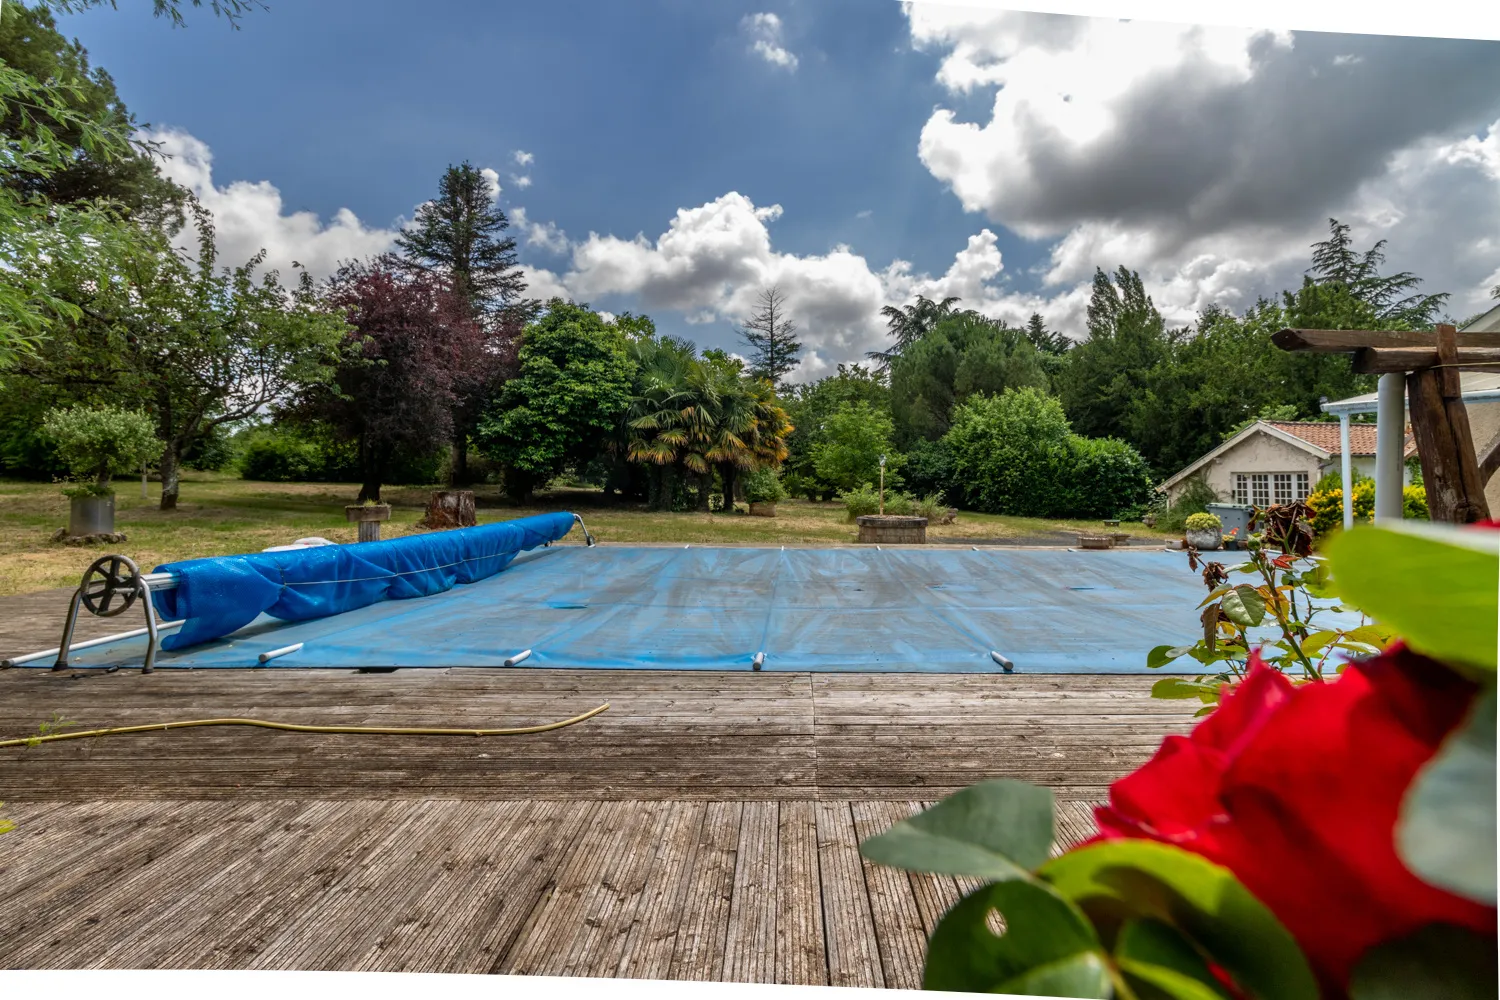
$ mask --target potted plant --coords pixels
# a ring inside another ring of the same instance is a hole
[[[775,517],[776,512],[776,504],[788,496],[787,492],[775,470],[770,468],[762,468],[754,471],[747,476],[744,483],[744,495],[749,504],[749,514],[757,516]]]
[[[1222,523],[1217,516],[1206,512],[1201,512],[1189,516],[1185,521],[1186,541],[1189,546],[1201,550],[1217,550],[1223,545]]]
[[[44,417],[43,431],[78,484],[63,491],[70,499],[70,514],[66,537],[115,536],[115,493],[111,485],[111,475],[133,471],[160,451],[162,444],[156,436],[154,422],[144,413],[113,406],[79,407],[51,409]]]
[[[358,542],[378,541],[380,537],[380,522],[388,520],[391,512],[390,505],[372,499],[368,499],[360,503],[345,506],[347,521],[358,523]]]

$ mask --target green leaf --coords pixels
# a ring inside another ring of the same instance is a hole
[[[1341,633],[1336,630],[1326,630],[1311,633],[1301,644],[1301,652],[1310,657],[1315,655],[1331,643],[1337,640]]]
[[[986,885],[966,896],[945,915],[931,935],[922,988],[963,992],[1012,992],[1083,998],[1110,998],[1112,991],[1102,947],[1091,925],[1079,910],[1048,886],[1035,881],[1013,880]],[[988,923],[992,909],[1004,918],[1004,932],[997,936]]]
[[[1408,868],[1423,880],[1488,906],[1496,905],[1496,782],[1496,690],[1492,685],[1477,698],[1465,723],[1448,736],[1437,754],[1421,770],[1405,795],[1396,829],[1397,851]]]
[[[1234,622],[1244,627],[1254,627],[1259,625],[1265,617],[1266,603],[1262,596],[1251,586],[1242,584],[1237,586],[1223,597],[1222,606],[1224,613]]]
[[[1295,940],[1271,912],[1225,868],[1174,846],[1142,840],[1117,840],[1073,850],[1045,864],[1038,874],[1088,913],[1152,918],[1172,925],[1228,973],[1257,1000],[1317,1000],[1319,993],[1313,974]]]
[[[1197,607],[1202,608],[1216,600],[1228,592],[1231,588],[1227,586],[1220,586],[1212,591]]]
[[[1155,682],[1151,689],[1152,697],[1164,699],[1184,699],[1210,697],[1217,701],[1222,682],[1208,683],[1181,677],[1168,677]]]
[[[1398,524],[1355,527],[1334,536],[1326,546],[1335,588],[1344,603],[1354,605],[1402,635],[1412,648],[1433,658],[1494,672],[1497,665],[1497,622],[1500,618],[1500,532],[1402,522]]]
[[[1229,1000],[1229,995],[1216,980],[1195,948],[1174,927],[1155,920],[1129,920],[1121,929],[1116,940],[1114,952],[1117,966],[1131,979],[1139,992],[1153,996],[1158,994],[1173,1000]]]
[[[1161,645],[1149,650],[1146,666],[1151,669],[1156,669],[1191,651],[1195,647],[1189,646],[1179,646]]]
[[[1351,974],[1350,997],[1354,1000],[1493,1000],[1500,990],[1497,980],[1497,943],[1494,935],[1480,936],[1462,927],[1431,923],[1408,936],[1374,947],[1361,958]]]
[[[1025,878],[1048,858],[1054,836],[1052,791],[1013,780],[991,780],[965,788],[923,812],[895,824],[886,831],[861,843],[860,852],[869,861],[915,871],[996,879]]]
[[[1345,639],[1367,644],[1381,651],[1385,650],[1396,637],[1395,631],[1387,626],[1376,623],[1370,623],[1350,630],[1343,635]]]

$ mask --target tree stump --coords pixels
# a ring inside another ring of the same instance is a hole
[[[431,495],[424,517],[419,523],[419,527],[434,530],[447,530],[477,525],[474,492],[469,490],[437,491]]]

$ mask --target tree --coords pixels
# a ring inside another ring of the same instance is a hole
[[[48,412],[43,423],[43,431],[54,443],[73,476],[95,478],[90,491],[95,495],[111,495],[110,482],[112,475],[136,470],[160,448],[161,442],[156,438],[152,419],[144,413],[113,406],[59,408]]]
[[[1050,355],[1060,356],[1066,353],[1071,345],[1067,337],[1060,332],[1047,330],[1040,314],[1033,312],[1030,317],[1025,330],[1027,338],[1038,351]]]
[[[499,385],[512,371],[521,330],[536,313],[536,303],[521,300],[527,284],[516,255],[516,239],[505,235],[510,223],[493,198],[491,185],[481,171],[466,162],[449,167],[440,181],[438,197],[420,206],[411,227],[396,241],[405,261],[416,270],[437,274],[444,279],[486,333],[486,348],[477,365],[455,384],[456,403],[452,419],[453,460],[451,478],[453,485],[465,485],[469,478],[467,463],[469,441]]]
[[[984,512],[1043,517],[1058,516],[1067,505],[1070,484],[1069,423],[1059,402],[1038,389],[1030,387],[972,398],[957,408],[946,440],[952,455],[954,480],[966,508]]]
[[[505,465],[506,491],[523,502],[570,464],[583,465],[602,453],[628,403],[634,371],[624,334],[587,307],[554,299],[547,304],[545,315],[527,328],[519,356],[519,369],[479,424],[477,436],[486,453]]]
[[[11,142],[37,139],[42,129],[69,154],[57,169],[41,173],[0,164],[0,181],[25,199],[64,204],[108,202],[123,217],[140,217],[154,222],[181,221],[186,192],[161,175],[149,146],[137,142],[100,153],[89,132],[102,129],[116,135],[131,135],[139,126],[117,94],[112,78],[102,69],[90,66],[87,50],[76,40],[70,42],[56,30],[54,15],[44,6],[26,7],[14,2],[0,7],[0,63],[55,88],[71,114],[62,120],[37,120],[33,103],[18,94],[0,98],[0,132]]]
[[[785,376],[795,367],[803,344],[793,339],[796,327],[786,315],[787,302],[776,286],[761,291],[759,298],[759,311],[741,326],[740,336],[751,350],[749,369],[751,376],[766,380],[774,387],[780,387]]]
[[[346,348],[331,382],[310,385],[289,413],[296,419],[319,422],[357,442],[361,480],[360,501],[380,499],[381,487],[399,455],[419,456],[450,440],[456,384],[482,345],[482,334],[465,307],[436,276],[411,273],[388,256],[370,262],[345,264],[329,282],[324,295],[328,306],[342,311],[350,325]]]
[[[1111,276],[1097,268],[1087,314],[1088,338],[1071,349],[1069,363],[1059,381],[1059,395],[1069,420],[1082,435],[1094,437],[1120,436],[1135,442],[1128,430],[1139,413],[1150,373],[1170,355],[1172,337],[1182,333],[1169,335],[1163,318],[1148,295],[1138,274],[1122,266]]]
[[[934,328],[904,349],[890,367],[891,405],[896,431],[896,443],[906,451],[922,440],[938,440],[950,427],[954,407],[978,393],[995,394],[1024,386],[1044,387],[1049,383],[1037,352],[1023,333],[969,310],[944,317]]]
[[[1446,293],[1424,295],[1410,294],[1422,281],[1410,271],[1381,276],[1379,269],[1384,262],[1386,241],[1381,240],[1361,254],[1353,250],[1349,226],[1329,218],[1330,237],[1313,245],[1312,267],[1308,270],[1312,282],[1319,286],[1340,286],[1372,312],[1374,324],[1401,329],[1428,329],[1435,323],[1438,312],[1450,296]],[[1344,329],[1370,328],[1361,326],[1349,326]]]
[[[915,302],[902,307],[887,305],[881,310],[895,343],[887,351],[867,352],[866,357],[877,362],[877,371],[884,373],[893,361],[906,349],[932,331],[938,322],[952,314],[953,308],[961,299],[954,295],[937,302],[919,295]]]
[[[785,465],[784,480],[791,491],[811,498],[831,499],[838,487],[818,476],[813,457],[828,421],[844,404],[866,403],[871,409],[890,415],[890,389],[885,377],[862,366],[839,364],[836,373],[813,382],[791,387],[786,403],[788,416],[795,429],[787,439],[788,455]]]
[[[246,420],[305,386],[331,378],[346,329],[343,319],[318,300],[312,281],[305,271],[296,290],[283,288],[274,270],[255,280],[264,252],[238,268],[218,270],[214,230],[206,211],[195,206],[198,247],[196,263],[160,244],[154,254],[136,254],[127,270],[103,274],[64,258],[52,261],[57,288],[64,289],[81,317],[77,323],[58,324],[45,352],[20,364],[17,373],[45,387],[87,396],[106,391],[143,401],[164,444],[159,466],[162,482],[161,509],[174,510],[178,499],[181,458],[194,441],[218,427]]]
[[[828,420],[813,454],[813,460],[819,478],[843,491],[854,490],[867,483],[874,483],[880,478],[880,458],[885,456],[887,485],[899,485],[897,474],[902,460],[892,444],[893,422],[888,414],[870,407],[868,403],[844,403]]]

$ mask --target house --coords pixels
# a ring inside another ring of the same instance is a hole
[[[1258,421],[1251,425],[1166,480],[1162,487],[1174,503],[1193,478],[1201,479],[1225,501],[1263,507],[1305,499],[1325,473],[1339,471],[1342,457],[1341,424],[1333,422]],[[1353,470],[1372,478],[1375,470],[1376,434],[1375,424],[1349,424],[1350,459]],[[1404,454],[1409,460],[1417,453],[1408,431]],[[1407,484],[1412,479],[1409,468],[1405,474]]]

